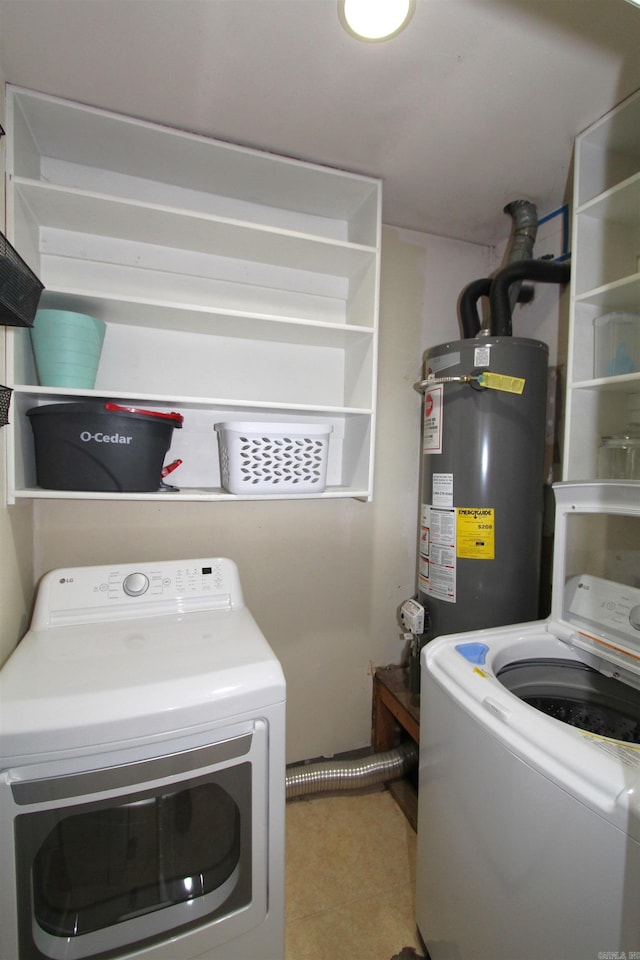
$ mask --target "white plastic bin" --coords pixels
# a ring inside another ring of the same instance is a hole
[[[221,480],[222,485],[228,492],[239,495],[320,493],[325,489],[329,440],[332,426],[323,424],[253,422],[227,422],[214,424],[218,437]]]

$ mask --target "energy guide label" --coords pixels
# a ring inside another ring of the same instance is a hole
[[[491,560],[495,558],[495,510],[491,508],[457,508],[457,556],[461,558]]]

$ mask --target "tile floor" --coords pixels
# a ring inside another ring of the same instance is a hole
[[[416,835],[391,795],[384,791],[295,800],[288,804],[286,814],[286,937],[285,960],[389,960],[404,947],[413,947],[422,954],[414,920]]]

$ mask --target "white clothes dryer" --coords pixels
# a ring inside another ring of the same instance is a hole
[[[422,658],[417,883],[417,923],[432,960],[595,960],[599,957],[640,957],[640,543],[640,484],[558,484],[555,489],[557,507],[552,610],[550,620],[440,637],[424,647]]]
[[[138,960],[283,960],[284,948],[285,681],[277,659],[245,605],[236,565],[226,558],[63,569],[46,574],[39,587],[31,627],[0,672],[0,957],[7,960],[87,960],[98,957]]]

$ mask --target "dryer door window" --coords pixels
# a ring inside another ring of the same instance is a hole
[[[34,859],[32,872],[35,922],[44,930],[56,937],[75,937],[108,927],[134,917],[219,891],[218,905],[226,899],[225,892],[236,883],[240,856],[240,810],[232,797],[217,783],[203,783],[150,797],[65,816],[48,833]]]
[[[266,817],[259,785],[263,778],[267,737],[259,721],[254,732],[199,749],[81,773],[16,783],[11,788],[18,805],[14,821],[19,960],[84,960],[103,955],[118,955],[135,945],[150,945],[213,922],[220,929],[241,912],[256,912],[265,898],[255,891],[254,859],[265,840],[256,830]]]

